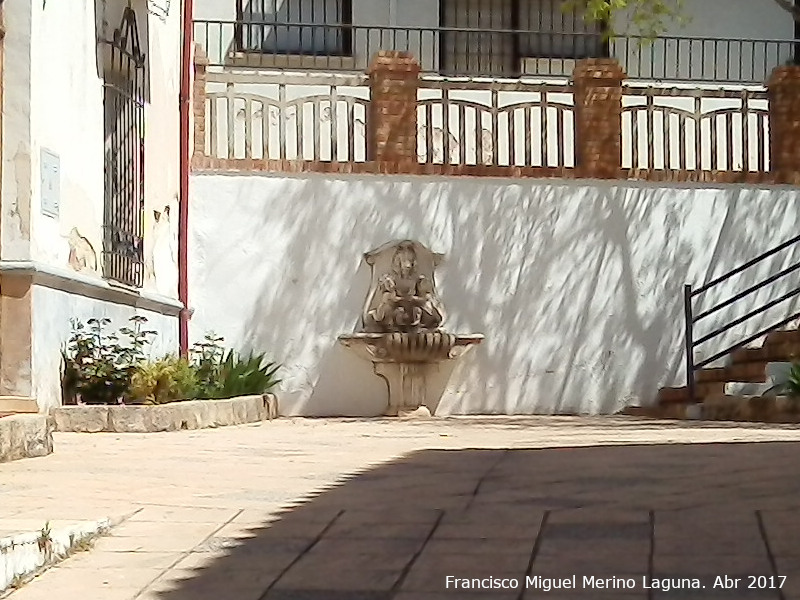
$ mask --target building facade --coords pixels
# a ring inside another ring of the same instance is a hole
[[[67,1],[3,2],[3,62],[2,203],[0,215],[0,396],[35,398],[41,411],[61,403],[60,366],[62,348],[69,336],[71,319],[110,318],[117,327],[136,314],[148,317],[149,327],[159,332],[154,352],[177,352],[179,302],[177,298],[177,227],[179,176],[179,124],[177,107],[180,78],[181,25],[178,3],[117,0]]]

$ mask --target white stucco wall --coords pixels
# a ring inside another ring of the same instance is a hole
[[[128,0],[60,0],[47,2],[14,2],[4,5],[6,33],[5,41],[2,209],[2,233],[0,251],[4,276],[32,276],[32,381],[19,382],[18,389],[29,389],[43,410],[60,402],[59,366],[60,350],[69,335],[70,318],[112,317],[118,325],[136,312],[150,317],[150,327],[159,331],[158,354],[177,351],[177,199],[179,180],[179,128],[178,95],[180,75],[181,27],[179,4],[174,2],[168,15],[149,15],[146,0],[134,0],[141,46],[147,57],[147,87],[145,117],[145,204],[144,229],[146,268],[145,284],[141,294],[115,290],[101,279],[104,196],[104,138],[103,65],[96,40],[112,36]],[[42,151],[56,155],[60,166],[57,181],[59,201],[58,215],[43,214]],[[97,264],[78,273],[69,264],[70,244],[68,238],[74,229],[82,239],[84,250],[90,245]],[[138,309],[133,306],[146,306],[169,315]],[[50,282],[43,286],[42,276]]]
[[[3,59],[2,194],[2,214],[0,218],[0,255],[3,259],[30,260],[30,227],[32,163],[31,136],[31,107],[30,103],[31,85],[31,9],[27,3],[6,3],[3,7],[5,34],[3,42]]]
[[[102,270],[104,191],[104,126],[102,57],[96,41],[99,36],[110,37],[118,26],[125,2],[117,0],[87,2],[72,0],[32,4],[31,85],[30,107],[31,115],[32,199],[31,219],[33,259],[57,267],[67,267],[70,249],[68,238],[73,228],[91,245],[98,266],[92,274],[99,277]],[[173,298],[177,295],[177,261],[175,251],[178,189],[179,185],[179,123],[178,100],[180,77],[180,12],[175,6],[164,21],[148,13],[145,0],[134,2],[141,46],[147,57],[147,87],[145,115],[145,216],[144,220],[145,256],[148,262],[145,288]],[[58,155],[60,163],[60,204],[58,218],[43,214],[40,170],[42,149]],[[155,221],[154,211],[163,212],[168,205],[173,224]],[[156,241],[164,237],[163,228],[170,231],[168,243]]]
[[[113,322],[108,326],[107,333],[115,331],[122,326],[130,325],[129,318],[137,314],[148,318],[142,329],[159,331],[148,350],[153,358],[176,353],[178,348],[178,321],[176,317],[92,298],[42,286],[36,286],[33,291],[32,299],[33,311],[32,323],[33,374],[32,389],[41,413],[61,404],[61,349],[67,342],[71,333],[71,319],[76,319],[85,323],[91,318],[109,318]]]
[[[447,256],[437,275],[440,294],[449,313],[448,329],[460,333],[485,333],[487,341],[456,368],[439,409],[444,413],[609,413],[631,404],[652,402],[660,386],[682,384],[682,286],[703,283],[795,234],[798,226],[800,193],[796,189],[685,185],[657,186],[648,184],[457,178],[197,175],[193,178],[190,223],[190,303],[196,311],[189,329],[193,341],[211,330],[225,337],[228,346],[268,352],[285,366],[281,405],[285,413],[316,415],[378,415],[386,403],[386,385],[371,372],[371,367],[336,344],[337,336],[355,329],[370,280],[361,254],[395,238],[414,238]],[[710,303],[778,269],[789,257],[782,255],[713,294]],[[719,345],[786,314],[784,305],[720,341]],[[758,302],[791,288],[791,282],[754,297]],[[702,347],[698,357],[708,356],[723,346]],[[697,328],[699,336],[717,324],[711,321]],[[750,308],[742,305],[724,317],[741,315]]]

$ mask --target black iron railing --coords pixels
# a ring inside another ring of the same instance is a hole
[[[695,351],[699,346],[715,339],[734,328],[793,298],[800,296],[800,287],[793,288],[738,317],[731,319],[714,330],[700,337],[695,337],[695,325],[710,316],[779,281],[800,270],[800,260],[792,264],[718,303],[698,313],[694,309],[695,299],[735,277],[753,268],[783,251],[800,244],[800,234],[790,239],[721,276],[696,289],[689,285],[684,286],[685,340],[687,383],[690,401],[696,401],[696,372],[735,351],[792,322],[800,317],[800,310],[736,342],[700,361],[695,361]]]
[[[601,33],[589,31],[534,30],[521,28],[423,27],[361,26],[343,18],[333,23],[263,20],[256,14],[248,13],[236,21],[195,20],[195,40],[204,47],[212,66],[240,65],[246,57],[247,66],[256,67],[363,71],[379,50],[394,50],[410,52],[417,57],[424,71],[453,76],[517,77],[527,75],[568,77],[576,59],[610,56],[619,60],[629,79],[649,80],[763,84],[775,67],[800,58],[800,44],[797,40],[716,38],[616,36],[607,40]]]

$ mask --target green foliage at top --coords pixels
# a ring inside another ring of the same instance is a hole
[[[633,29],[620,32],[610,31],[611,35],[621,33],[655,37],[661,34],[671,25],[685,23],[688,15],[685,11],[684,0],[564,0],[564,9],[581,13],[587,21],[610,24],[622,22],[628,22]],[[787,12],[788,17],[800,22],[800,7],[791,0],[750,0],[763,3],[765,9],[771,1]],[[725,10],[723,1],[718,10]],[[616,15],[625,16],[621,19],[614,19]]]
[[[606,24],[609,35],[619,34],[640,35],[646,37],[655,37],[663,32],[672,24],[680,24],[686,21],[686,14],[684,10],[684,0],[565,0],[563,5],[565,10],[579,13],[589,22]],[[628,27],[623,31],[615,31],[614,26],[619,23],[627,23]]]

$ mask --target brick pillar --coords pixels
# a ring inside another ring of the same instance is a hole
[[[575,96],[576,157],[578,174],[582,177],[612,179],[619,177],[621,168],[621,137],[622,85],[625,75],[618,62],[613,59],[587,59],[578,61],[573,75]]]
[[[370,160],[387,165],[392,165],[391,169],[400,172],[417,163],[417,106],[420,66],[410,53],[394,51],[381,51],[374,58],[369,70],[371,94],[368,122],[368,147]]]
[[[206,87],[208,59],[202,47],[198,43],[195,47],[194,61],[193,100],[194,144],[193,157],[201,157],[205,155],[206,132]]]
[[[800,185],[800,65],[780,66],[774,70],[768,82],[771,162],[771,171],[776,174],[777,182]]]

